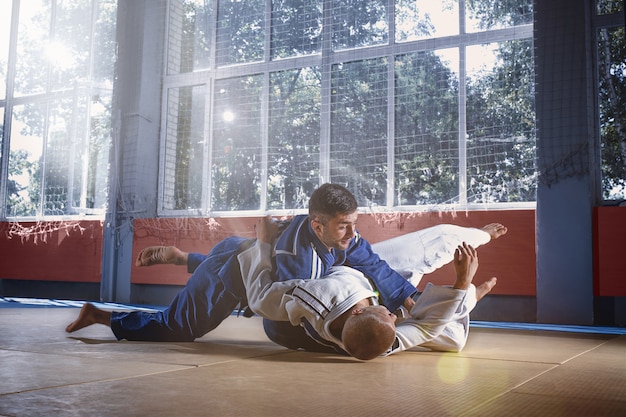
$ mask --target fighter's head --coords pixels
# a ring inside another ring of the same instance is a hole
[[[395,324],[397,317],[383,306],[369,306],[355,308],[345,323],[342,333],[342,340],[347,351],[353,357],[364,360],[374,359],[387,351],[392,345],[395,339],[395,333],[396,329]]]

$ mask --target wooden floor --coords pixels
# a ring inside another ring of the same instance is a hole
[[[216,330],[193,343],[158,343],[118,342],[106,326],[97,325],[69,335],[63,329],[76,315],[79,309],[51,307],[20,308],[0,307],[0,416],[394,416],[617,416],[626,416],[626,335],[573,332],[472,328],[467,348],[460,354],[450,354],[410,351],[368,362],[337,356],[291,351],[271,343],[264,335],[259,318],[231,317]]]

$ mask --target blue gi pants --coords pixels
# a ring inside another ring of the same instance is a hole
[[[111,318],[111,328],[118,340],[125,339],[135,341],[171,341],[188,342],[202,336],[215,328],[235,310],[240,303],[247,304],[243,285],[236,256],[244,242],[250,242],[249,238],[229,237],[217,244],[193,273],[185,286],[177,295],[165,310],[156,312],[137,311],[125,312],[113,312]]]

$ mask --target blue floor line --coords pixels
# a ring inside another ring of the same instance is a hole
[[[548,331],[556,331],[578,333],[611,334],[621,335],[626,333],[626,328],[624,327],[587,326],[575,325],[561,325],[551,324],[529,323],[499,322],[471,321],[471,327],[478,328],[504,329],[519,330]]]
[[[478,328],[537,331],[555,331],[577,333],[610,334],[621,335],[626,334],[626,327],[587,326],[528,323],[502,322],[476,321],[471,321],[471,327]],[[11,297],[0,297],[0,308],[28,308],[73,307],[75,308],[82,307],[84,301]],[[119,310],[142,310],[151,311],[164,309],[165,306],[138,305],[89,301],[93,304],[100,308]],[[232,315],[237,315],[236,310]]]
[[[52,299],[27,298],[13,297],[0,297],[0,308],[37,308],[44,307],[48,308],[53,307],[82,307],[85,301],[64,300]],[[100,308],[127,310],[131,309],[136,310],[146,310],[151,311],[163,309],[166,307],[162,306],[143,305],[125,304],[106,302],[88,301],[92,304]]]

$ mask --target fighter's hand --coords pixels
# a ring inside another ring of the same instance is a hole
[[[415,304],[415,300],[411,297],[407,297],[403,303],[404,308],[408,311],[411,311],[412,308]]]
[[[458,246],[457,250],[455,251],[454,262],[457,278],[454,287],[458,289],[467,289],[471,283],[478,268],[478,256],[476,250],[470,245],[463,242],[463,244]]]
[[[257,239],[262,242],[267,243],[272,243],[274,239],[278,236],[278,224],[269,216],[267,216],[258,220],[254,227],[255,229]]]

